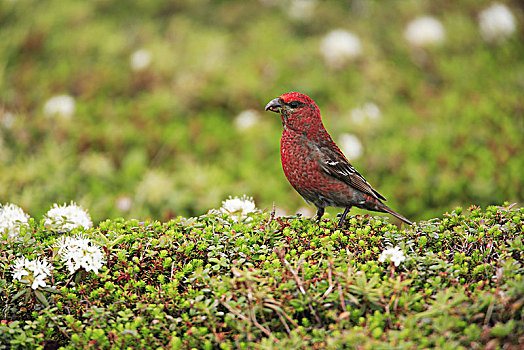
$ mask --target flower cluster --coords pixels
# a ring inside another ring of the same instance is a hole
[[[84,208],[71,201],[70,205],[65,204],[60,206],[55,203],[51,209],[44,215],[46,226],[53,226],[65,231],[70,231],[75,228],[80,227],[88,228],[92,227],[92,221],[90,216]]]
[[[424,16],[415,19],[409,23],[405,30],[404,35],[405,39],[413,46],[423,47],[438,44],[444,41],[445,35],[444,28],[438,19],[428,16]]]
[[[41,261],[40,259],[32,260],[23,257],[15,260],[13,268],[13,279],[18,280],[25,284],[30,284],[32,289],[37,289],[40,287],[46,287],[46,278],[50,275],[52,267],[48,263],[45,258]]]
[[[17,236],[20,232],[20,226],[27,225],[29,217],[21,208],[14,204],[6,203],[8,204],[2,205],[0,203],[0,234],[7,234],[9,238],[13,238]]]
[[[58,253],[62,261],[67,267],[71,275],[82,267],[87,272],[94,271],[96,274],[105,262],[105,258],[103,254],[103,251],[88,238],[78,235],[79,236],[66,237],[57,243]]]
[[[479,26],[482,37],[487,41],[493,42],[502,41],[508,37],[516,31],[515,19],[508,7],[500,3],[495,3],[488,8],[482,11],[479,15]]]
[[[139,49],[131,54],[130,57],[130,65],[132,69],[132,70],[137,71],[143,70],[149,66],[151,62],[152,55],[150,51],[146,49]]]
[[[5,111],[1,112],[0,112],[2,115],[2,117],[0,121],[0,124],[7,129],[11,129],[14,124],[15,120],[15,116],[13,113]]]
[[[288,14],[292,19],[306,21],[310,19],[314,16],[317,3],[317,0],[292,0],[290,4],[285,6],[288,8]]]
[[[322,41],[320,49],[326,63],[330,68],[337,69],[343,68],[344,65],[351,60],[361,55],[362,50],[360,40],[355,34],[342,30],[334,30],[326,35]]]
[[[256,211],[256,206],[252,197],[248,197],[244,194],[241,198],[237,197],[232,198],[231,196],[226,200],[222,202],[222,207],[220,208],[220,212],[227,214],[235,221],[239,221],[245,219],[249,213],[252,213]]]
[[[381,117],[381,112],[379,108],[376,104],[371,102],[367,102],[361,107],[354,108],[350,112],[350,117],[353,123],[361,125],[368,123],[370,121],[378,121]]]
[[[362,144],[356,135],[349,134],[343,134],[339,136],[338,140],[344,154],[350,159],[357,159],[361,157],[364,149]]]
[[[118,197],[115,202],[115,205],[117,209],[123,212],[129,212],[131,209],[133,205],[133,200],[128,196],[123,195],[119,197]]]
[[[398,247],[392,247],[394,248],[389,248],[383,251],[379,257],[379,262],[383,262],[387,260],[391,261],[395,266],[399,266],[401,262],[405,261],[407,259],[406,258],[402,250]]]
[[[169,200],[174,190],[173,180],[167,172],[157,169],[153,169],[146,172],[137,187],[135,199],[138,203],[146,203],[154,205],[158,205]]]
[[[234,121],[234,124],[237,130],[241,131],[252,128],[254,126],[258,123],[259,117],[259,113],[253,110],[249,109],[250,110],[245,110],[238,114]]]
[[[74,98],[68,95],[58,95],[51,98],[45,103],[44,108],[44,114],[48,117],[53,117],[58,116],[69,120],[74,113],[75,111],[75,102]]]
[[[362,49],[360,40],[358,36],[347,31],[339,29],[331,31],[323,38],[320,46],[320,50],[326,64],[329,68],[339,69],[343,68],[346,63],[362,54]],[[481,12],[478,17],[480,34],[487,42],[501,42],[513,34],[517,28],[515,17],[509,8],[501,3],[495,2]],[[424,15],[414,19],[407,24],[403,34],[406,41],[412,46],[418,48],[425,48],[441,44],[446,39],[446,32],[444,27],[440,20],[431,16]],[[311,1],[298,1],[293,1],[294,6],[298,9],[303,9],[306,14],[314,10],[315,2]],[[302,17],[307,18],[307,15]]]

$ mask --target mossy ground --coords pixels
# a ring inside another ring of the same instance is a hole
[[[46,342],[55,341],[66,349],[253,348],[322,348],[397,349],[431,348],[458,349],[517,349],[524,341],[524,258],[522,238],[524,209],[506,205],[484,209],[472,206],[465,215],[460,207],[438,218],[401,229],[382,218],[356,215],[350,218],[341,229],[335,226],[336,219],[325,218],[319,225],[304,217],[275,217],[269,212],[252,214],[248,220],[234,222],[222,214],[210,214],[188,219],[180,217],[167,223],[109,220],[83,233],[103,247],[108,261],[98,274],[79,271],[73,279],[50,248],[60,236],[34,221],[21,240],[4,243],[0,249],[1,295],[0,349],[41,349]],[[28,300],[12,298],[26,286],[12,280],[10,267],[14,258],[20,256],[46,256],[55,268],[49,283],[57,292],[42,291],[49,305],[45,307],[32,290]],[[377,259],[387,246],[399,246],[408,258],[397,267]]]

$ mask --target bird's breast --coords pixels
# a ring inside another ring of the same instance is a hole
[[[352,188],[338,179],[329,175],[320,167],[318,149],[313,141],[304,134],[288,128],[283,131],[281,142],[281,158],[283,170],[286,177],[290,183],[305,200],[316,205],[317,207],[336,206],[346,206],[354,195]]]
[[[281,141],[281,157],[283,170],[289,182],[300,192],[299,188],[310,186],[312,179],[317,178],[320,170],[319,164],[313,158],[313,152],[309,141],[303,133],[293,131],[288,129],[284,131]]]

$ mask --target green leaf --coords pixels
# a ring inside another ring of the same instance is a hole
[[[30,292],[30,288],[26,288],[21,290],[13,296],[12,301],[14,301],[20,297],[25,293],[29,293]]]
[[[36,297],[45,307],[49,307],[49,303],[45,296],[44,295],[40,290],[35,290],[34,293]]]
[[[51,293],[58,294],[64,294],[61,291],[53,287],[47,287],[43,288],[40,288],[43,290]]]

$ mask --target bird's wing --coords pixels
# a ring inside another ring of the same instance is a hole
[[[376,191],[372,187],[366,180],[349,162],[338,148],[334,150],[332,147],[322,145],[316,148],[318,159],[321,169],[331,176],[335,177],[353,187],[377,199],[386,201],[386,198]]]

